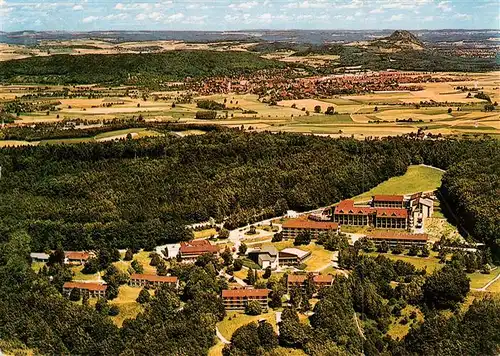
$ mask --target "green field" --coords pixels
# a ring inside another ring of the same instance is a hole
[[[429,274],[435,270],[442,267],[445,264],[440,264],[438,258],[436,258],[435,253],[431,253],[431,256],[426,258],[422,257],[412,256],[408,256],[404,254],[396,255],[389,253],[385,253],[384,256],[390,259],[395,260],[400,260],[411,263],[417,268],[421,269],[425,268]],[[376,252],[372,252],[367,254],[376,258],[380,253]]]
[[[365,193],[354,197],[355,201],[361,202],[370,200],[371,196],[378,194],[407,194],[425,191],[434,191],[440,186],[442,177],[444,173],[437,169],[429,167],[417,165],[409,166],[406,173],[402,176],[391,178]]]
[[[217,326],[219,330],[224,337],[229,340],[234,332],[240,327],[254,321],[258,321],[264,319],[272,325],[276,330],[276,315],[273,311],[259,315],[253,316],[247,315],[241,312],[229,311],[223,321],[219,322]]]

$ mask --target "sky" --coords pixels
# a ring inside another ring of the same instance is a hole
[[[0,0],[0,31],[43,30],[84,31],[99,30],[204,30],[217,31],[260,29],[424,29],[500,29],[500,0],[288,0],[245,0],[241,1],[219,0],[142,0],[138,3],[125,0],[46,0],[35,2],[31,0]]]

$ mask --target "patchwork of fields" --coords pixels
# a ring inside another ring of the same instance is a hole
[[[102,121],[115,118],[123,119],[141,116],[147,121],[171,121],[185,123],[213,123],[255,131],[292,132],[328,135],[333,137],[346,136],[362,139],[366,137],[380,137],[416,133],[420,129],[435,135],[471,135],[486,134],[494,136],[500,135],[500,117],[498,111],[486,112],[483,107],[489,102],[468,95],[468,91],[456,90],[457,86],[480,88],[491,98],[492,103],[500,101],[500,84],[498,72],[482,74],[471,74],[471,81],[457,82],[421,83],[423,90],[417,91],[378,92],[362,95],[343,95],[318,99],[286,100],[270,105],[261,101],[257,95],[247,94],[221,94],[199,97],[194,96],[190,104],[176,102],[187,93],[176,91],[153,92],[142,98],[138,95],[133,97],[123,96],[124,88],[94,88],[98,90],[107,90],[105,98],[60,98],[55,111],[31,112],[20,112],[15,124],[28,124],[80,119],[99,125]],[[216,120],[197,120],[194,115],[200,110],[195,102],[201,98],[226,103],[226,110],[218,110]],[[0,86],[0,103],[38,91],[40,86]],[[135,138],[156,134],[136,130],[131,133]],[[120,133],[111,133],[99,139],[121,138]],[[328,107],[334,107],[335,115],[324,114]],[[1,145],[18,145],[24,142],[0,142]],[[62,86],[52,86],[47,90],[61,90]],[[114,93],[118,96],[110,97]]]

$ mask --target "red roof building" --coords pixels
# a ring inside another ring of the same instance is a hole
[[[377,245],[381,244],[384,240],[390,247],[395,247],[398,243],[404,247],[408,247],[414,245],[422,246],[426,245],[429,239],[428,234],[413,234],[404,232],[388,231],[375,231],[375,232],[368,233],[366,237],[371,240]]]
[[[263,310],[267,310],[268,306],[268,301],[269,289],[234,289],[232,290],[223,290],[221,295],[223,300],[224,306],[227,310],[244,310],[249,302],[253,300],[257,301],[261,306]]]
[[[339,224],[334,222],[328,221],[321,221],[311,220],[306,218],[290,219],[284,222],[282,226],[283,230],[283,236],[285,239],[290,238],[294,238],[301,232],[305,231],[310,232],[313,238],[317,238],[320,233],[330,231],[339,232]]]
[[[89,252],[81,251],[66,251],[65,254],[65,263],[70,264],[82,264],[92,257],[90,253]]]
[[[79,282],[66,282],[63,286],[63,293],[68,296],[73,289],[79,289],[83,293],[88,293],[89,297],[104,298],[107,287],[106,284],[87,282],[89,283]]]
[[[132,274],[130,278],[129,285],[135,287],[142,287],[146,286],[151,287],[157,287],[161,285],[166,284],[174,288],[178,289],[178,278],[174,276],[163,276],[144,274]]]
[[[181,242],[179,252],[182,260],[192,262],[196,261],[197,258],[203,254],[208,253],[212,253],[216,254],[220,251],[217,247],[212,245],[208,240],[201,239],[199,240],[194,240],[187,242]]]

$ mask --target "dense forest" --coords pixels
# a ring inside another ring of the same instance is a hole
[[[181,138],[169,136],[137,140],[69,145],[27,146],[0,150],[2,177],[0,181],[0,236],[4,237],[18,229],[26,229],[32,238],[31,247],[38,251],[61,246],[68,249],[85,249],[105,246],[141,248],[190,238],[183,226],[187,223],[205,221],[212,217],[219,221],[226,219],[226,227],[233,228],[283,213],[284,207],[302,211],[328,205],[364,192],[391,177],[403,174],[410,164],[424,163],[450,170],[455,178],[459,173],[472,180],[476,169],[466,160],[490,157],[492,164],[489,177],[479,174],[475,199],[462,199],[467,208],[457,205],[457,213],[472,238],[485,242],[492,247],[498,245],[498,165],[500,146],[496,140],[482,141],[418,141],[401,138],[359,141],[351,139],[334,139],[293,134],[244,133],[235,130]],[[457,179],[445,179],[444,191],[449,191],[450,200],[460,196],[461,185],[452,183]],[[482,204],[480,216],[472,204]]]
[[[161,53],[133,54],[99,55],[56,55],[44,57],[33,57],[24,59],[0,62],[0,81],[20,83],[61,84],[91,84],[95,83],[118,84],[128,83],[149,84],[170,81],[183,80],[189,77],[199,77],[228,75],[233,76],[250,73],[257,70],[276,68],[282,68],[286,66],[281,62],[264,59],[254,54],[245,52],[199,51],[170,51]]]
[[[496,355],[500,350],[500,301],[487,296],[475,300],[470,307],[461,309],[470,288],[469,281],[459,261],[454,261],[430,275],[407,262],[395,261],[383,256],[368,257],[354,246],[341,251],[343,267],[350,270],[349,277],[337,276],[331,287],[320,290],[308,324],[300,322],[297,311],[311,310],[309,299],[292,295],[290,306],[285,306],[281,317],[279,337],[269,323],[248,324],[237,329],[223,351],[223,356],[271,356],[278,345],[288,350],[301,349],[308,355],[481,355]],[[19,231],[10,235],[7,241],[0,245],[0,335],[3,351],[14,354],[20,350],[34,354],[106,355],[206,355],[216,341],[215,324],[226,316],[219,291],[227,287],[226,281],[218,277],[218,272],[222,267],[220,261],[211,254],[202,256],[193,264],[171,264],[168,272],[180,279],[182,288],[177,292],[164,286],[157,289],[145,304],[144,312],[139,313],[136,318],[125,320],[121,329],[114,325],[108,316],[110,308],[105,300],[101,299],[92,307],[89,302],[73,303],[59,293],[55,283],[68,268],[54,261],[46,272],[36,274],[30,267],[29,254],[30,235]],[[412,324],[408,335],[401,340],[386,335],[392,316],[401,316],[401,311],[407,306],[418,308],[425,316],[423,321],[417,321],[415,312],[402,320]],[[280,279],[270,278],[263,282],[273,295],[282,295],[287,276]],[[281,299],[273,298],[274,308],[281,307]],[[306,288],[306,293],[315,293],[314,289]]]

